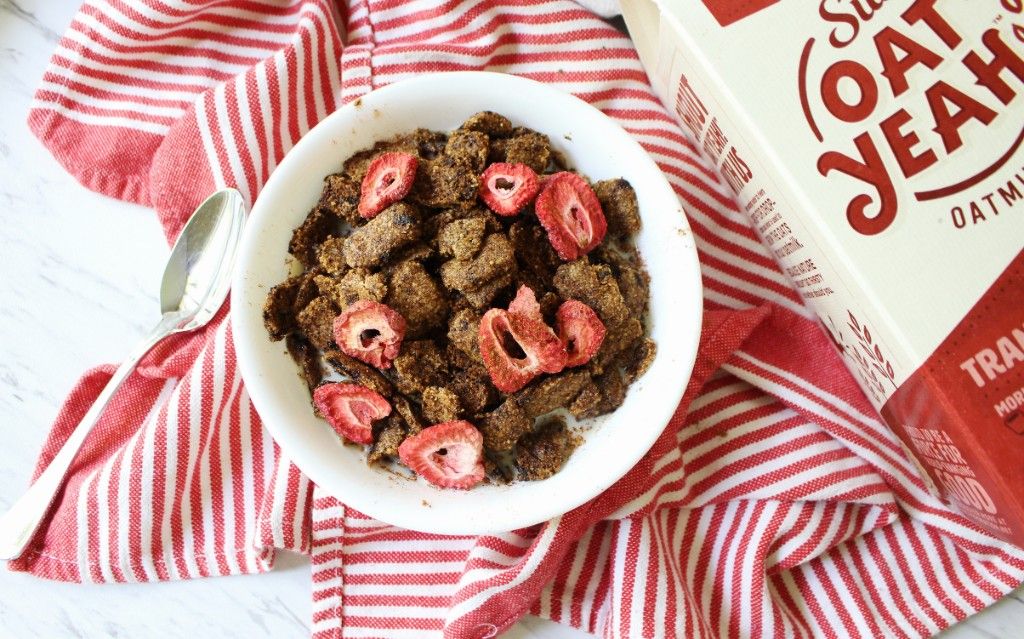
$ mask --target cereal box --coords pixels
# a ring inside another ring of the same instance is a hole
[[[1002,538],[1024,544],[1024,0],[623,0],[624,15],[657,93],[717,166],[766,245],[833,338],[867,395],[946,501],[981,526]]]

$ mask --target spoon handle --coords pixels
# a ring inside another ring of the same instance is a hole
[[[124,381],[134,370],[141,359],[159,342],[177,329],[180,318],[175,312],[164,315],[160,322],[143,342],[139,344],[115,372],[101,393],[51,462],[31,486],[0,519],[0,559],[9,560],[20,556],[33,538],[35,532],[47,513],[54,498],[62,487],[66,474],[89,433],[98,421],[106,405]]]

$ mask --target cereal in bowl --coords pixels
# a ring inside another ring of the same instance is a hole
[[[559,471],[581,439],[566,423],[565,413],[581,420],[612,412],[623,403],[628,388],[653,362],[656,344],[646,336],[649,279],[632,239],[641,227],[636,197],[630,184],[619,177],[593,183],[570,169],[545,135],[514,124],[496,112],[480,112],[449,133],[421,129],[380,142],[345,159],[339,172],[326,177],[320,200],[294,233],[288,248],[300,271],[268,292],[263,319],[271,339],[284,340],[312,394],[313,411],[327,421],[343,440],[366,447],[368,463],[400,463],[438,487],[467,489],[483,481],[541,480]]]

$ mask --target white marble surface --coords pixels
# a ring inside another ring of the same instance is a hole
[[[152,212],[90,193],[70,178],[28,132],[24,123],[32,94],[55,42],[73,15],[77,3],[36,0],[0,0],[0,93],[4,116],[0,125],[0,428],[5,442],[0,448],[0,508],[7,508],[25,484],[47,428],[67,391],[85,368],[119,360],[157,319],[156,292],[167,248]],[[309,561],[297,555],[281,555],[275,572],[265,575],[143,585],[87,586],[52,583],[0,570],[0,637],[186,637],[190,636],[308,638],[310,622]],[[1024,636],[1024,589],[943,634],[943,639],[999,639]],[[589,636],[529,617],[505,636],[563,638]]]

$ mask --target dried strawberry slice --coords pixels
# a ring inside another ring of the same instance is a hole
[[[561,259],[570,261],[586,254],[601,243],[606,234],[607,224],[599,201],[593,190],[581,176],[570,172],[561,172],[553,175],[545,182],[536,200],[535,207],[538,218],[547,232],[549,240]]]
[[[595,312],[588,305],[576,300],[567,300],[561,304],[556,313],[556,325],[560,339],[565,346],[567,353],[566,367],[575,367],[585,364],[595,355],[602,345],[606,332],[605,326]]]
[[[522,314],[535,320],[543,322],[540,304],[538,302],[534,291],[528,285],[521,285],[517,291],[517,295],[510,304],[508,308],[508,312],[518,313]]]
[[[414,183],[419,158],[410,154],[398,152],[386,152],[377,156],[369,165],[362,182],[358,212],[362,218],[371,219],[383,210],[406,196]]]
[[[406,321],[398,312],[386,305],[375,301],[361,300],[350,305],[334,319],[333,328],[334,338],[341,350],[348,355],[381,369],[390,368],[395,357],[397,357],[406,331]]]
[[[517,295],[509,305],[508,310],[511,313],[517,313],[525,316],[530,319],[539,323],[554,335],[555,333],[547,324],[543,317],[541,307],[537,300],[535,293],[530,287],[524,284],[517,291]]]
[[[491,210],[501,216],[512,216],[517,214],[537,195],[539,184],[537,175],[529,166],[519,163],[495,163],[488,166],[481,177],[479,195]]]
[[[479,347],[487,369],[495,387],[504,392],[509,393],[519,390],[542,372],[554,373],[564,369],[567,354],[563,344],[547,325],[524,314],[491,308],[481,319],[479,333]]]
[[[405,439],[399,447],[399,457],[404,464],[433,485],[443,488],[469,489],[484,479],[484,471],[482,460],[483,439],[480,432],[468,421],[458,420],[433,425]]]
[[[354,442],[362,444],[369,444],[373,442],[372,429],[372,422],[388,416],[391,412],[391,406],[385,398],[373,390],[357,384],[347,383],[329,383],[317,387],[313,394],[313,401],[315,406],[337,433]]]

